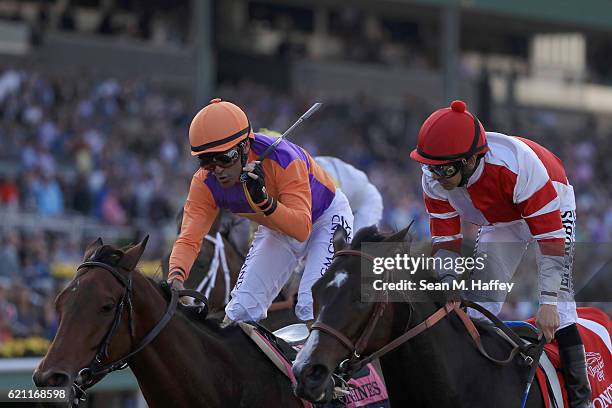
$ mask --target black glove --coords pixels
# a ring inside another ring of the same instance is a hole
[[[169,284],[172,290],[179,291],[183,290],[185,289],[183,281],[175,276],[170,275],[168,281]],[[185,306],[193,306],[194,304],[193,298],[192,298],[188,296],[183,296],[179,298],[179,302]]]
[[[265,185],[265,177],[261,163],[256,161],[247,164],[243,169],[246,173],[245,189],[253,203],[267,216],[273,213],[277,206],[276,200],[267,193]]]

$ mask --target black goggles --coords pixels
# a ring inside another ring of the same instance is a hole
[[[423,168],[428,171],[438,176],[438,177],[447,179],[452,177],[456,175],[461,169],[463,165],[463,161],[457,161],[451,163],[440,165],[424,165]]]
[[[242,145],[241,145],[222,153],[208,154],[204,154],[197,156],[201,167],[209,171],[213,171],[217,166],[224,168],[232,166],[237,160],[240,156],[240,149]]]

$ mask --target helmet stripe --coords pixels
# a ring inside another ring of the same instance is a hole
[[[192,146],[191,149],[194,152],[202,152],[208,149],[225,144],[242,136],[249,133],[251,129],[250,121],[247,127],[237,132],[226,138],[204,144],[197,146]]]

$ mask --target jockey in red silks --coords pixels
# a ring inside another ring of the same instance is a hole
[[[179,236],[174,244],[170,259],[168,280],[174,288],[181,288],[198,253],[203,239],[210,229],[221,207],[260,224],[226,308],[226,321],[260,320],[266,318],[268,308],[289,278],[299,258],[306,257],[305,271],[301,279],[295,313],[300,320],[307,321],[314,319],[311,287],[326,270],[333,256],[333,232],[339,225],[351,232],[354,217],[345,196],[305,150],[286,140],[281,141],[270,155],[260,163],[256,159],[277,139],[253,132],[246,114],[237,105],[218,99],[214,99],[196,114],[190,126],[189,135],[191,154],[199,160],[200,167],[192,177]],[[247,182],[240,182],[242,172],[248,172]]]
[[[484,268],[474,270],[470,279],[475,281],[497,277],[506,282],[513,276],[530,242],[536,241],[536,256],[539,272],[539,308],[535,322],[550,342],[554,336],[559,345],[568,392],[572,408],[590,407],[591,392],[587,376],[584,347],[576,325],[577,318],[573,292],[571,273],[575,235],[575,201],[573,189],[567,178],[561,160],[545,148],[530,140],[493,132],[487,132],[477,118],[467,110],[465,102],[456,100],[450,106],[433,112],[423,124],[419,132],[417,146],[410,154],[411,158],[422,164],[422,183],[425,206],[429,215],[432,240],[432,256],[445,258],[460,257],[461,233],[461,220],[480,226],[475,253],[485,259]],[[505,295],[488,296],[468,291],[467,296],[497,314],[501,311]],[[441,281],[452,282],[456,277],[455,271],[443,268],[436,271]],[[483,318],[479,313],[473,312],[472,317]]]

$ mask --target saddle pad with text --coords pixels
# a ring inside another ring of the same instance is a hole
[[[578,328],[585,346],[587,363],[587,369],[592,392],[593,408],[612,408],[612,346],[611,342],[612,324],[610,319],[605,313],[598,309],[590,307],[577,308],[578,316]],[[557,343],[553,341],[545,346],[545,351],[553,365],[557,370],[557,375],[561,386],[565,407],[569,406],[564,380],[560,370],[561,365]],[[546,385],[546,376],[540,367],[536,372],[537,379],[543,394],[546,408],[551,406]],[[533,318],[528,321],[534,325]]]
[[[345,408],[390,408],[387,391],[383,381],[372,364],[368,364],[368,374],[357,379],[352,379],[348,382],[351,387],[349,388],[350,394],[339,399],[343,403]],[[291,369],[293,364],[272,344],[269,339],[252,326],[249,327],[245,324],[240,324],[243,329],[282,372],[295,384],[296,380]],[[302,400],[305,408],[313,408],[312,404],[306,401]],[[300,346],[295,346],[296,350],[299,350]]]

